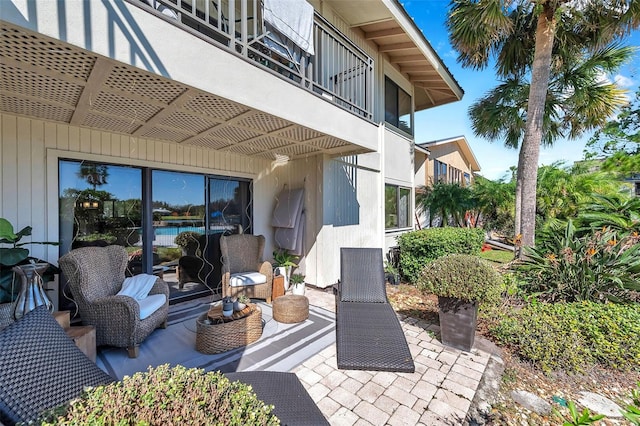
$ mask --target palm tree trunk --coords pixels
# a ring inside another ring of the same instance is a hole
[[[537,174],[540,146],[543,134],[543,122],[546,97],[548,88],[552,55],[552,51],[556,28],[556,21],[554,15],[558,4],[549,5],[550,2],[544,2],[542,11],[537,20],[535,51],[533,63],[525,133],[519,156],[519,164],[517,181],[520,185],[521,207],[521,215],[520,226],[523,246],[534,246],[535,242],[536,196]]]

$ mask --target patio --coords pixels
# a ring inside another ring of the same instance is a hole
[[[466,424],[465,419],[472,408],[478,408],[483,402],[481,397],[475,397],[482,379],[490,364],[502,365],[502,360],[488,349],[484,350],[476,348],[470,353],[443,346],[434,336],[439,332],[439,325],[410,318],[400,318],[416,368],[415,373],[398,373],[373,371],[339,370],[337,366],[335,338],[333,333],[331,345],[308,358],[309,353],[301,353],[300,364],[291,370],[297,375],[331,425],[366,425],[370,424],[389,425],[423,424],[428,425],[449,425]],[[312,306],[335,312],[335,297],[332,291],[307,287],[306,294]],[[476,347],[491,348],[481,339],[476,339]],[[164,276],[170,282],[172,276]],[[238,365],[248,365],[241,361]]]
[[[302,382],[322,412],[332,425],[402,425],[413,424],[436,425],[452,425],[465,424],[465,418],[472,407],[483,401],[473,401],[490,361],[502,363],[499,357],[487,351],[475,348],[469,353],[443,346],[432,334],[439,331],[439,325],[402,317],[401,322],[413,357],[416,369],[415,373],[400,373],[347,370],[337,370],[335,343],[293,370]],[[331,311],[335,311],[335,299],[332,293],[307,287],[307,295],[311,304]],[[484,343],[476,339],[478,347]]]

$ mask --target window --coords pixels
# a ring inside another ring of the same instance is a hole
[[[223,232],[252,232],[252,188],[250,180],[228,177],[170,171],[75,160],[59,160],[60,256],[73,248],[100,243],[116,244],[126,247],[130,258],[127,273],[131,275],[163,271],[175,265],[182,252],[175,239],[181,232],[192,231],[201,234]]]
[[[410,199],[411,190],[408,188],[387,184],[385,186],[385,229],[389,230],[394,229],[407,228],[411,226],[410,217],[411,206]]]
[[[439,161],[438,160],[434,160],[434,183],[439,182],[448,182],[447,169],[447,164]]]
[[[412,100],[410,96],[388,77],[385,77],[385,121],[397,128],[413,136]]]

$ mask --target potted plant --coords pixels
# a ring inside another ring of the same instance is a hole
[[[13,309],[13,317],[17,319],[37,306],[44,304],[52,311],[53,306],[42,287],[41,276],[45,276],[49,279],[59,272],[57,268],[47,262],[43,262],[29,256],[29,250],[23,247],[28,244],[37,244],[58,245],[58,242],[20,242],[23,237],[31,235],[32,228],[28,226],[15,233],[13,225],[6,219],[0,217],[0,244],[6,244],[11,247],[0,247],[0,294],[0,302],[15,302]],[[14,284],[16,275],[20,277],[22,282],[20,286]],[[14,294],[14,288],[20,288],[18,295]]]
[[[384,268],[385,274],[385,278],[389,284],[393,285],[397,285],[400,284],[400,275],[397,269],[391,262],[387,261],[385,261]]]
[[[192,231],[183,231],[178,234],[174,239],[174,243],[182,249],[183,256],[196,256],[196,253],[199,247],[199,238],[202,234]]]
[[[284,276],[284,288],[286,292],[289,288],[289,284],[292,270],[299,265],[295,261],[297,260],[297,256],[291,254],[288,250],[284,249],[278,249],[273,252],[274,264],[274,268],[278,274]]]
[[[250,298],[243,294],[240,294],[234,302],[234,311],[237,311],[235,312],[241,311],[246,307],[249,302],[250,304]]]
[[[296,273],[291,275],[290,279],[290,283],[292,294],[299,295],[305,295],[305,276],[298,273]]]
[[[466,351],[470,351],[473,345],[477,320],[478,303],[489,303],[498,301],[504,286],[501,275],[486,261],[476,256],[460,254],[452,254],[437,259],[427,265],[423,270],[418,280],[417,285],[422,292],[438,295],[440,325],[442,343]]]

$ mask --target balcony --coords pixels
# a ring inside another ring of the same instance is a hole
[[[300,47],[279,31],[266,19],[262,2],[258,0],[144,0],[131,3],[204,39],[215,45],[243,58],[261,68],[326,99],[346,110],[369,121],[373,121],[373,60],[361,49],[349,40],[321,16],[313,12],[313,25],[311,54]]]

